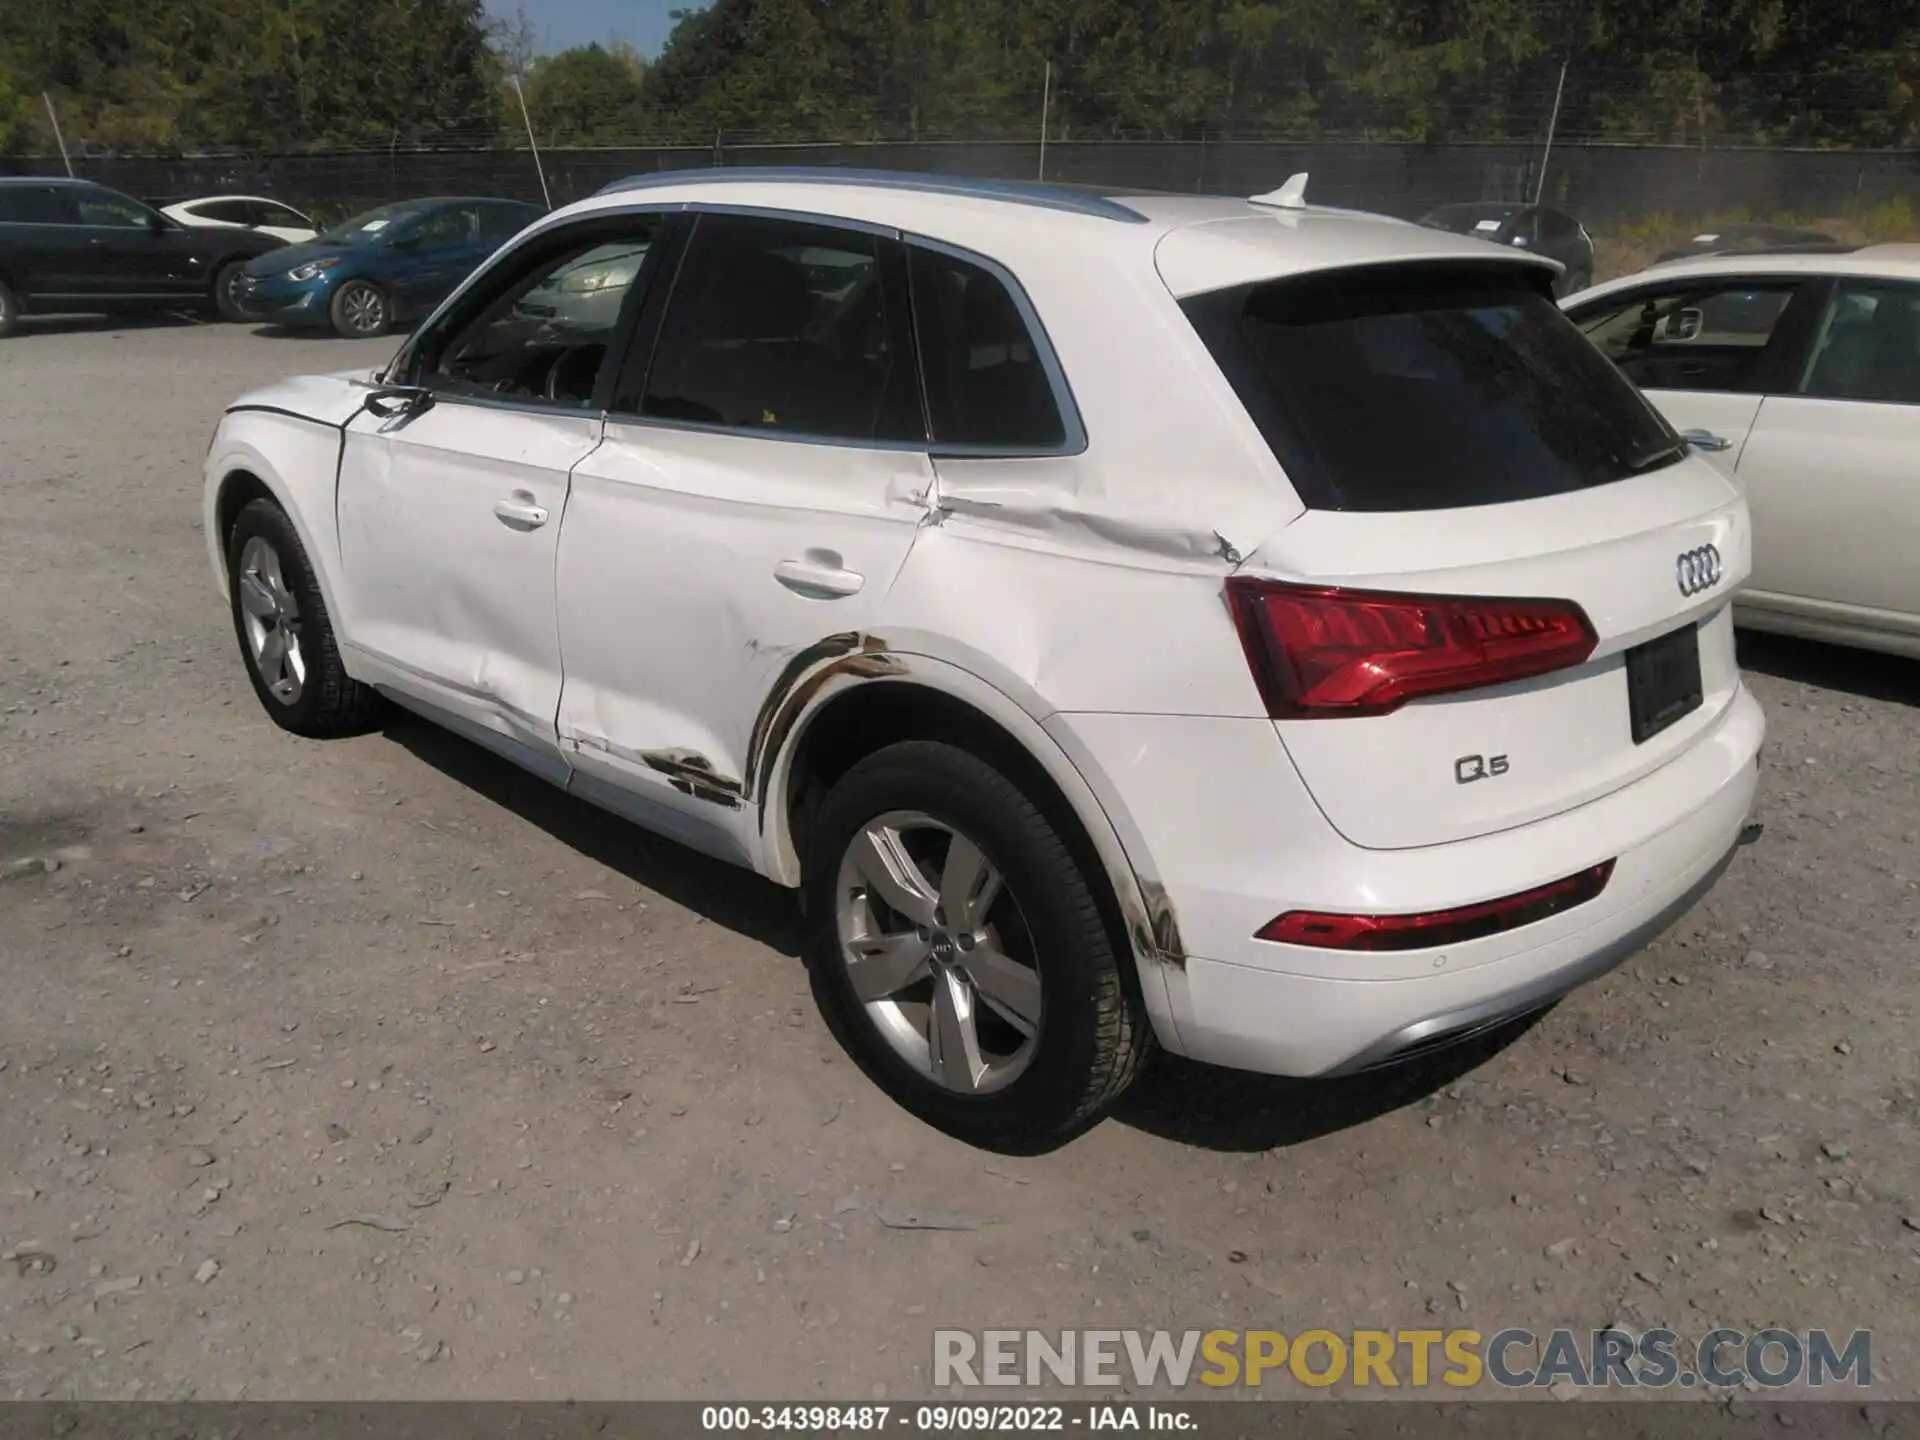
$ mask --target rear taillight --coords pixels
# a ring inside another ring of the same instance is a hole
[[[1571,601],[1428,596],[1345,590],[1230,577],[1226,591],[1254,677],[1272,718],[1287,719],[1385,714],[1414,698],[1506,684],[1582,663],[1595,649],[1596,636],[1582,609]]]
[[[1454,945],[1497,934],[1548,918],[1598,897],[1609,881],[1615,862],[1610,860],[1574,876],[1497,900],[1442,911],[1395,915],[1365,915],[1294,911],[1281,915],[1258,932],[1258,939],[1303,946],[1368,952],[1397,951]]]

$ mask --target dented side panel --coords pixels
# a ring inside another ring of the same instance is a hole
[[[559,556],[558,619],[567,672],[557,720],[561,744],[610,778],[668,804],[719,812],[757,847],[762,760],[819,681],[818,668],[840,662],[869,674],[885,670],[867,637],[925,518],[933,472],[923,453],[809,443],[609,420],[606,444],[576,470]]]
[[[347,426],[338,500],[344,631],[374,664],[376,679],[522,744],[555,750],[554,717],[561,691],[561,659],[554,598],[557,543],[567,503],[569,471],[599,443],[598,417],[446,402],[410,416],[386,420],[365,413]]]

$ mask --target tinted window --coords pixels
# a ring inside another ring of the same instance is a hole
[[[1920,404],[1920,291],[1903,287],[1844,284],[1837,290],[1822,320],[1816,344],[1800,388],[1802,393],[1811,397],[1910,404]]]
[[[133,200],[102,189],[86,188],[72,192],[80,223],[84,225],[121,228],[146,228],[150,222],[150,212]]]
[[[906,305],[896,242],[864,232],[771,219],[703,214],[697,223],[663,318],[640,410],[647,416],[825,438],[925,442],[910,346],[904,343]]]
[[[31,224],[60,224],[73,222],[73,216],[57,186],[0,185],[0,222]]]
[[[307,229],[312,228],[312,222],[306,217],[288,207],[272,202],[261,201],[255,204],[257,218],[255,223],[273,227]]]
[[[454,247],[479,244],[483,237],[479,206],[473,205],[455,205],[434,210],[402,233],[407,241],[425,248]]]
[[[357,244],[377,242],[390,232],[403,229],[420,214],[418,203],[403,203],[378,208],[353,217],[326,231],[322,238],[339,243]]]
[[[214,200],[187,207],[190,213],[206,219],[232,224],[250,225],[255,223],[255,206],[245,200]]]
[[[1193,298],[1182,304],[1309,508],[1356,511],[1411,511],[1520,501],[1604,484],[1678,460],[1682,452],[1671,431],[1535,285],[1503,265],[1492,271],[1414,265],[1259,284]]]
[[[1016,450],[1054,450],[1066,443],[1066,428],[1041,350],[1008,286],[986,268],[945,253],[916,246],[910,252],[914,304],[933,443],[943,447],[977,446]]]
[[[622,234],[596,226],[592,237],[565,242],[525,269],[475,317],[455,330],[446,344],[431,347],[422,382],[459,393],[486,394],[583,408],[592,402],[597,378],[619,331],[624,306],[641,273],[658,222],[636,218]]]
[[[539,213],[531,208],[515,204],[491,204],[480,207],[482,238],[497,243],[501,243],[517,234],[534,220]]]
[[[1477,203],[1438,207],[1419,222],[1425,226],[1490,239],[1499,236],[1518,210],[1517,206],[1495,203]]]
[[[1757,285],[1749,281],[1717,281],[1646,292],[1576,311],[1576,324],[1640,388],[1745,393],[1759,393],[1766,385],[1765,361],[1772,336],[1795,291],[1791,284]]]

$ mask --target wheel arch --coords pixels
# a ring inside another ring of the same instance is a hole
[[[335,426],[271,411],[231,411],[222,427],[221,444],[209,466],[204,525],[218,590],[225,599],[229,588],[227,552],[233,525],[244,506],[254,499],[269,499],[286,514],[308,556],[338,638],[347,638],[338,592],[339,557],[332,509],[342,434]],[[288,454],[286,471],[268,461],[266,449],[284,449],[290,444],[313,453]],[[313,477],[289,482],[288,472],[309,474]]]
[[[1138,832],[1116,796],[1102,793],[1041,720],[1044,708],[1018,699],[971,669],[931,655],[862,649],[858,655],[889,660],[892,673],[874,674],[872,665],[827,674],[767,761],[759,809],[765,870],[780,884],[799,885],[808,814],[834,778],[880,747],[904,739],[939,739],[962,748],[1002,770],[1040,805],[1091,879],[1118,951],[1133,961],[1126,968],[1163,1037],[1170,1037],[1172,1022],[1164,968],[1183,965],[1176,920]],[[793,693],[808,688],[804,678]]]

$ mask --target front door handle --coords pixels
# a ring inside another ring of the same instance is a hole
[[[514,529],[531,530],[545,525],[550,517],[547,509],[535,503],[535,497],[528,491],[520,490],[497,502],[494,507],[494,513],[501,522]]]
[[[1704,429],[1689,429],[1681,432],[1679,438],[1691,447],[1704,452],[1720,453],[1732,449],[1732,442],[1728,439]]]
[[[840,598],[858,594],[864,585],[864,575],[840,567],[838,556],[813,551],[807,559],[780,561],[774,569],[775,578],[785,587],[809,598]]]

